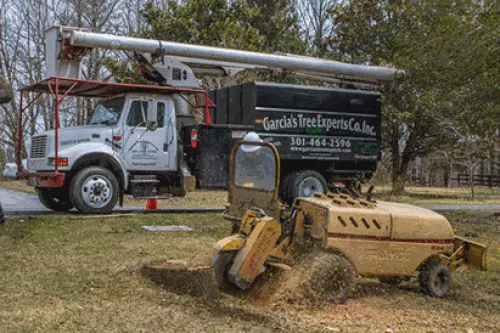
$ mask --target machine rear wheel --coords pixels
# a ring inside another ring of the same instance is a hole
[[[303,279],[302,290],[304,297],[314,304],[324,301],[340,304],[344,303],[349,297],[352,291],[354,283],[355,275],[353,266],[347,259],[342,256],[331,253],[320,253],[314,258],[310,268],[306,273],[306,277]]]
[[[67,212],[73,208],[74,206],[69,199],[68,195],[65,191],[61,190],[51,189],[42,189],[38,188],[37,192],[40,202],[47,208],[57,212]]]
[[[234,258],[236,254],[236,251],[220,251],[213,260],[213,264],[215,279],[217,285],[220,290],[226,292],[236,290],[237,287],[231,282],[229,281],[228,276],[228,272],[230,268]]]
[[[443,297],[448,291],[450,287],[451,283],[451,272],[449,267],[440,262],[435,261],[425,264],[420,272],[419,279],[422,290],[427,294],[431,296],[438,297]]]

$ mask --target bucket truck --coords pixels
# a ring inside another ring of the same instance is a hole
[[[228,187],[229,157],[233,144],[250,131],[257,131],[263,139],[277,146],[283,159],[284,197],[309,196],[315,191],[326,192],[326,180],[339,175],[346,177],[358,171],[373,171],[380,153],[380,94],[374,91],[253,83],[212,92],[201,89],[197,74],[232,75],[245,70],[260,71],[280,70],[292,74],[370,87],[381,85],[402,77],[404,72],[394,68],[354,65],[328,60],[284,54],[270,54],[95,33],[76,28],[55,26],[46,31],[46,78],[21,89],[20,124],[25,111],[41,94],[50,94],[54,100],[54,128],[31,137],[27,170],[23,171],[29,183],[35,187],[42,203],[54,211],[66,211],[75,208],[84,213],[109,213],[125,194],[141,197],[170,195],[182,196],[198,187]],[[133,52],[145,78],[153,83],[145,85],[84,80],[80,77],[82,59],[94,48]],[[97,98],[98,102],[87,125],[61,128],[60,113],[61,104],[67,96]],[[18,163],[20,171],[23,139],[23,128],[19,126]],[[203,123],[198,123],[189,108],[202,108],[204,116]],[[216,108],[210,96],[219,103]]]

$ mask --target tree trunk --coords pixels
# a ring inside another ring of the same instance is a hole
[[[470,168],[469,169],[470,186],[471,190],[471,197],[472,201],[475,201],[475,189],[473,176],[474,174],[474,166],[473,166]]]
[[[0,75],[0,104],[2,104],[10,102],[13,97],[12,87],[2,75]]]
[[[393,125],[392,142],[391,146],[392,154],[392,194],[399,194],[399,191],[396,189],[400,189],[400,179],[399,175],[400,165],[400,161],[401,159],[399,151],[399,142],[397,133],[399,132],[396,125]]]
[[[451,166],[449,162],[450,161],[446,161],[444,168],[444,186],[447,188],[451,187],[450,186],[450,182]]]
[[[400,158],[400,164],[398,169],[396,169],[396,174],[393,169],[393,183],[392,194],[397,195],[401,195],[405,193],[405,189],[406,183],[408,179],[407,175],[410,162],[410,158],[406,155],[402,155],[404,157]]]

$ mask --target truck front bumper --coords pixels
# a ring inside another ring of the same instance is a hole
[[[64,187],[65,173],[55,172],[48,172],[46,173],[41,173],[29,174],[28,177],[27,184],[35,187],[50,188]]]

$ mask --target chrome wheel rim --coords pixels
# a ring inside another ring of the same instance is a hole
[[[93,208],[101,208],[107,205],[110,201],[112,197],[113,193],[113,187],[110,181],[105,177],[101,175],[92,175],[85,180],[82,187],[81,191],[82,197],[85,203],[89,206]]]
[[[322,184],[317,178],[313,177],[306,177],[299,185],[299,190],[298,188],[299,196],[300,197],[312,197],[315,192],[319,192],[324,193],[324,189]]]

